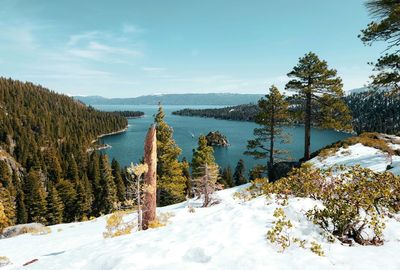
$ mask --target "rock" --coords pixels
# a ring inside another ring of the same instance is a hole
[[[273,168],[274,174],[273,179],[270,179],[271,182],[274,182],[279,179],[287,176],[290,171],[294,168],[297,168],[301,166],[301,162],[291,161],[284,161],[282,162],[278,162],[274,164]]]
[[[225,135],[222,134],[218,131],[211,131],[213,132],[209,132],[206,137],[207,141],[207,144],[210,146],[221,146],[225,147],[229,146],[229,143]]]
[[[40,234],[45,234],[49,233],[49,228],[42,224],[38,223],[29,223],[27,224],[21,224],[5,228],[2,233],[0,238],[8,238],[17,236],[23,234],[27,233]]]

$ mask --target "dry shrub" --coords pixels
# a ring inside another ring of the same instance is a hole
[[[164,213],[160,213],[155,220],[149,222],[149,228],[157,228],[165,226],[170,222],[170,220],[175,214],[171,212],[162,212]]]
[[[130,234],[133,228],[137,227],[137,225],[133,222],[125,222],[123,218],[127,214],[123,211],[118,211],[108,216],[106,226],[106,230],[103,234],[103,238],[110,238],[117,237],[123,235]]]
[[[5,256],[0,256],[0,267],[3,267],[7,265],[11,264],[11,261]]]

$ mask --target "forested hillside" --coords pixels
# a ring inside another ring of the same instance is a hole
[[[391,93],[383,91],[368,91],[364,92],[356,92],[343,98],[351,111],[353,119],[353,130],[358,133],[367,132],[378,132],[392,134],[400,134],[400,93]],[[209,117],[219,119],[242,121],[254,121],[255,117],[259,110],[257,105],[253,104],[240,105],[222,108],[210,109],[185,109],[173,112],[174,115],[188,116]],[[290,97],[288,100],[293,105],[294,98]]]
[[[367,131],[370,132],[378,132],[390,134],[400,134],[400,93],[390,93],[382,91],[378,91],[376,92],[368,92],[353,94],[346,97],[346,101],[353,115],[353,127],[356,132],[359,133]]]
[[[113,172],[106,156],[101,156],[96,153],[90,155],[86,152],[90,145],[99,135],[123,129],[127,126],[127,121],[124,117],[111,113],[100,112],[66,96],[57,94],[40,86],[4,78],[0,79],[0,209],[2,204],[7,219],[0,222],[0,232],[2,227],[16,223],[37,222],[48,224],[53,224],[66,221],[80,220],[91,215],[96,215],[110,211],[110,205],[118,196],[122,197],[124,190],[119,165],[113,164],[115,168]]]

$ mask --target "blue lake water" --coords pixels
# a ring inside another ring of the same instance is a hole
[[[216,160],[220,167],[225,167],[229,165],[234,169],[239,159],[243,159],[248,169],[258,163],[266,162],[261,160],[255,160],[250,157],[243,154],[246,149],[247,141],[253,138],[253,129],[258,125],[250,122],[219,120],[210,118],[190,117],[172,115],[173,111],[189,107],[187,106],[163,106],[166,114],[165,121],[174,129],[174,138],[183,151],[181,157],[185,157],[190,161],[192,157],[192,149],[197,147],[198,136],[202,134],[206,135],[210,131],[218,130],[228,138],[230,146],[226,148],[222,147],[215,147],[214,150]],[[111,158],[115,158],[120,162],[122,166],[128,165],[132,162],[136,163],[143,157],[143,143],[147,130],[153,122],[154,114],[157,112],[158,106],[142,105],[95,105],[94,107],[100,110],[106,111],[125,110],[137,110],[145,112],[145,116],[141,118],[129,119],[129,126],[127,131],[118,135],[108,136],[101,139],[101,142],[112,146],[113,147],[102,151],[108,154]],[[290,156],[294,159],[298,159],[302,157],[304,152],[303,148],[304,142],[304,128],[300,126],[286,128],[286,130],[291,136],[291,142],[277,147],[290,151]],[[312,129],[312,151],[317,150],[336,141],[341,140],[350,136],[350,134],[330,130]],[[215,108],[217,106],[190,106],[190,108],[204,108],[211,107]]]

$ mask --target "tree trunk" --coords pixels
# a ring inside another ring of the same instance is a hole
[[[140,185],[141,175],[137,180],[137,194],[138,194],[137,198],[138,212],[137,210],[138,218],[138,229],[139,231],[143,229],[142,215],[141,200],[141,190]]]
[[[156,182],[157,160],[157,154],[156,133],[156,129],[154,124],[148,131],[145,142],[144,153],[144,163],[148,165],[148,170],[144,178],[145,189],[144,194],[144,207],[142,225],[144,230],[148,229],[149,222],[156,220]]]
[[[306,99],[305,118],[305,127],[304,125],[305,131],[305,135],[304,156],[304,160],[309,160],[310,158],[310,150],[311,130],[311,98],[312,98],[311,94],[311,90],[309,90],[306,94]]]

